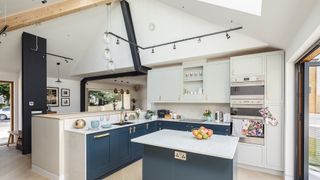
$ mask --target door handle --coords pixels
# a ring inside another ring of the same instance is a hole
[[[132,127],[129,128],[129,132],[131,135],[132,131]]]
[[[146,129],[149,129],[149,124],[146,124]]]
[[[111,135],[108,133],[104,133],[106,134],[95,135],[94,138],[95,139],[106,137]]]
[[[136,129],[136,127],[133,127],[133,133],[135,133]]]

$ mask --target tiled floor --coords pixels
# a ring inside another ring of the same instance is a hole
[[[45,180],[47,179],[31,171],[31,157],[29,156],[22,155],[21,152],[16,150],[14,146],[8,147],[4,146],[0,146],[0,180]],[[139,161],[123,169],[104,179],[105,180],[142,180],[142,161]],[[261,180],[282,180],[283,178],[255,171],[239,168],[238,171],[238,180],[252,180],[256,179]]]

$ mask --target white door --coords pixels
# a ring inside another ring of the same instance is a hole
[[[221,103],[229,103],[230,101],[230,61],[221,61],[217,62],[214,62],[206,64],[204,68],[204,88],[206,99],[206,100],[210,102]]]

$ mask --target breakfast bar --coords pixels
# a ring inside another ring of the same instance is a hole
[[[132,142],[142,144],[144,145],[143,166],[143,180],[190,180],[199,179],[222,180],[232,180],[236,179],[235,156],[239,139],[238,137],[225,136],[219,135],[214,135],[210,138],[206,140],[198,140],[189,132],[166,129],[149,134],[131,140]]]

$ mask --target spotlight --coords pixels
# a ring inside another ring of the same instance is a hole
[[[232,38],[231,37],[228,33],[227,31],[226,34],[226,38],[228,39]]]
[[[154,49],[153,47],[151,52],[154,53],[155,52]]]
[[[41,2],[42,4],[46,4],[47,2],[47,0],[42,0]]]
[[[176,48],[176,44],[174,44],[173,47],[174,51]]]
[[[120,43],[119,39],[117,39],[116,44],[119,45]]]
[[[199,38],[198,41],[198,43],[201,43],[201,38]]]
[[[4,37],[8,36],[7,35],[6,32],[2,33],[3,38]]]

